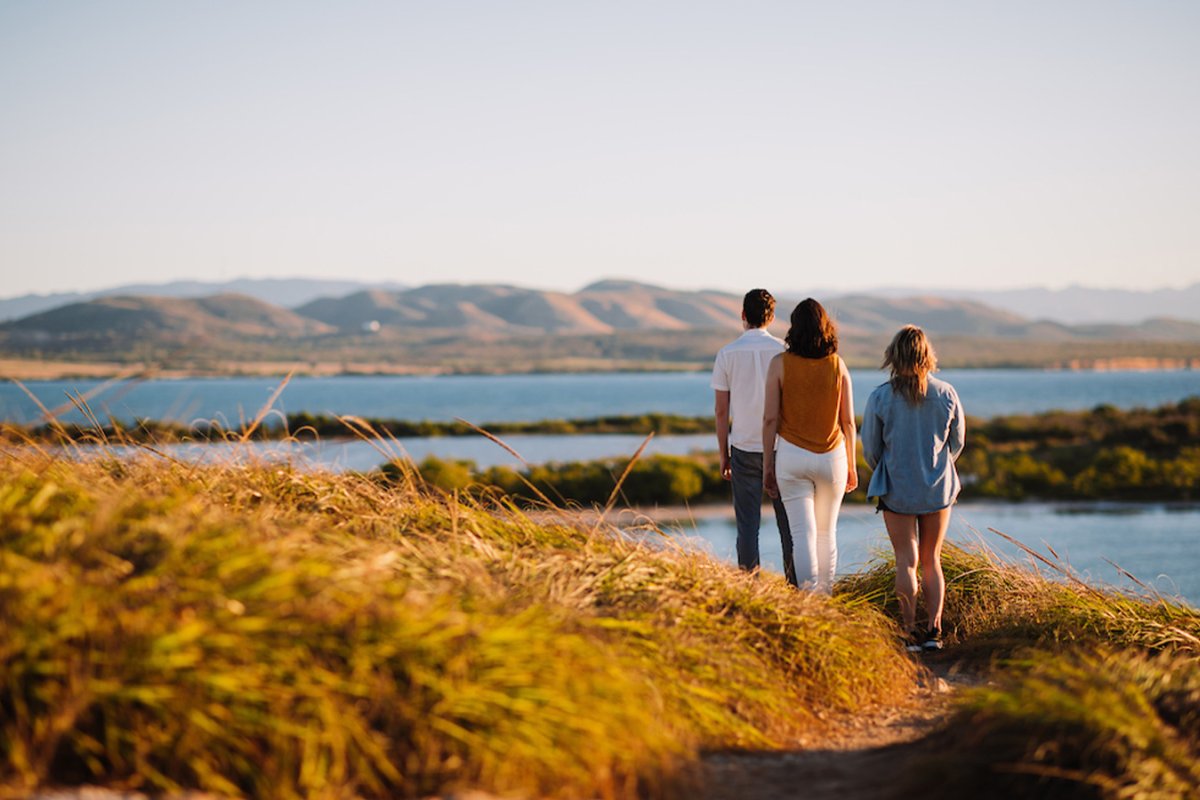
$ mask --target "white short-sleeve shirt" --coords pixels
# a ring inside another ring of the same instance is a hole
[[[732,421],[729,441],[731,446],[746,452],[762,452],[762,424],[766,376],[771,359],[784,350],[784,343],[761,327],[747,330],[736,340],[722,348],[717,354],[714,365],[711,386],[715,390],[730,392],[730,412]]]

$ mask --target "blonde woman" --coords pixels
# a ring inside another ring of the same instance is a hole
[[[890,380],[876,388],[868,398],[861,431],[865,460],[874,470],[866,493],[876,499],[895,552],[896,568],[896,591],[910,651],[942,649],[942,618],[945,590],[941,553],[952,509],[961,486],[954,462],[963,449],[965,432],[964,411],[953,386],[932,376],[937,367],[936,354],[921,328],[909,325],[901,329],[886,348],[883,364],[890,372]],[[921,587],[928,616],[928,629],[921,633],[916,626],[917,565],[921,568]]]
[[[763,484],[771,498],[782,498],[794,543],[795,576],[800,586],[830,595],[837,562],[836,527],[843,495],[857,487],[855,459],[856,439],[851,380],[847,366],[837,354],[837,332],[821,304],[809,297],[792,311],[784,352],[774,357],[768,367],[764,401],[763,434]]]

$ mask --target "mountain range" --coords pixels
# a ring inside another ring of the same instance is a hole
[[[225,372],[250,359],[372,365],[381,370],[405,368],[506,371],[667,364],[697,366],[740,329],[741,296],[713,290],[677,290],[624,280],[604,280],[570,293],[495,285],[438,284],[389,290],[353,284],[350,293],[315,297],[291,309],[243,294],[226,293],[190,298],[137,295],[106,296],[70,303],[0,324],[0,356],[24,359],[193,364],[221,361]],[[838,324],[844,356],[875,364],[883,344],[901,324],[917,323],[933,336],[946,362],[961,365],[1055,365],[1108,358],[1169,358],[1175,363],[1200,364],[1200,322],[1159,317],[1132,324],[1073,325],[1027,317],[971,300],[927,296],[896,298],[860,294],[826,298],[825,303]],[[788,313],[800,297],[780,297],[774,333],[785,334]]]
[[[1115,323],[1131,324],[1154,318],[1168,317],[1200,322],[1200,281],[1184,287],[1147,290],[1105,289],[1071,285],[1060,290],[1035,287],[1003,290],[976,290],[900,287],[879,288],[871,290],[868,294],[890,298],[901,298],[919,295],[979,302],[1033,319],[1046,319],[1066,324]],[[824,292],[817,297],[837,293]]]
[[[195,298],[226,294],[241,294],[288,308],[296,307],[322,296],[342,295],[370,288],[385,290],[396,290],[406,288],[402,283],[370,283],[362,281],[326,279],[290,278],[253,279],[242,278],[228,281],[178,281],[153,284],[147,283],[129,284],[88,292],[66,292],[43,294],[28,294],[7,298],[0,298],[0,322],[17,319],[70,304],[84,302],[97,298],[115,296],[135,296]]]
[[[1024,320],[1045,320],[1066,325],[1118,323],[1131,325],[1162,316],[1200,323],[1200,282],[1181,288],[1147,290],[1103,289],[1075,286],[1062,289],[1030,288],[1003,290],[966,290],[931,287],[885,287],[858,292],[854,295],[896,300],[921,297],[968,301],[1009,312]],[[240,279],[220,282],[180,281],[157,284],[129,284],[96,291],[25,295],[0,299],[0,322],[22,318],[42,311],[106,296],[150,296],[194,298],[223,294],[242,294],[293,310],[322,298],[335,299],[358,293],[396,293],[407,288],[403,283],[324,279],[292,278],[288,279]],[[823,299],[847,296],[843,290],[811,290],[779,291],[781,297],[813,296]],[[628,281],[601,281],[584,290],[602,291],[604,285],[618,286]],[[386,306],[388,301],[376,294],[377,301]]]

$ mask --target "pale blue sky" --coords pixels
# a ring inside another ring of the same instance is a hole
[[[407,282],[484,281],[573,290],[606,275],[630,277],[675,287],[853,289],[895,284],[974,288],[1069,284],[1150,288],[1200,281],[1200,2],[1065,2],[498,2],[0,2],[0,295],[93,288],[135,281],[305,275]]]

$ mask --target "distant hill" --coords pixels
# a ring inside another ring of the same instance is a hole
[[[246,339],[273,339],[283,337],[306,337],[332,333],[332,327],[254,298],[234,293],[195,299],[156,297],[107,297],[68,305],[0,325],[0,333],[12,344],[27,344],[58,348],[125,347],[147,343],[158,345],[196,344],[208,340],[233,342]]]
[[[169,368],[189,374],[221,374],[285,363],[308,369],[372,372],[451,371],[516,372],[534,370],[700,367],[711,362],[713,352],[740,332],[741,295],[715,291],[680,291],[629,281],[601,281],[571,294],[502,285],[439,284],[401,290],[373,289],[314,299],[292,311],[245,295],[224,294],[201,298],[129,296],[96,298],[0,324],[0,357],[40,361],[116,362]],[[899,326],[910,322],[929,331],[945,366],[1200,365],[1200,323],[1162,317],[1135,324],[1070,325],[1031,319],[973,301],[931,297],[890,298],[863,294],[824,299],[839,326],[842,354],[855,365],[877,364],[884,345]],[[796,298],[780,298],[773,332],[783,336]]]
[[[849,294],[832,290],[780,291],[777,296],[801,298],[812,294],[832,306],[835,299],[871,297],[908,302],[914,297],[970,302],[1029,321],[1039,320],[1059,325],[1136,324],[1161,317],[1200,323],[1200,282],[1184,288],[1140,291],[1073,287],[1057,290],[1036,287],[1010,290],[966,290],[931,287],[883,287]],[[604,280],[571,294],[499,286],[487,287],[498,295],[491,300],[463,297],[449,303],[467,303],[460,309],[464,320],[478,314],[497,316],[478,302],[491,303],[500,311],[523,299],[534,304],[511,312],[534,319],[533,329],[549,329],[556,318],[560,327],[629,330],[644,328],[670,329],[681,320],[701,323],[710,318],[727,320],[729,294],[718,292],[683,292],[622,280]],[[0,299],[0,321],[18,319],[41,311],[105,296],[150,296],[192,298],[228,293],[242,294],[293,310],[323,298],[332,302],[311,308],[317,318],[338,316],[337,304],[354,294],[370,295],[355,302],[383,304],[376,317],[387,317],[390,310],[418,325],[426,323],[433,306],[448,312],[444,291],[465,290],[463,285],[447,284],[442,287],[427,287],[414,308],[403,309],[406,299],[385,299],[383,295],[397,295],[411,289],[402,284],[330,279],[289,278],[283,279],[240,279],[220,282],[180,281],[158,284],[131,284],[85,293],[32,294]],[[678,294],[709,295],[718,308],[695,307],[689,299],[682,307],[675,302]],[[501,315],[501,329],[521,322]],[[595,319],[591,323],[578,316],[578,307]],[[1056,335],[1051,324],[1042,331],[1046,336]],[[643,302],[632,300],[635,293],[643,294]]]
[[[1200,323],[1200,282],[1181,288],[1146,290],[1103,289],[1075,286],[1056,290],[1036,287],[1007,290],[968,290],[931,287],[888,287],[864,291],[866,295],[890,298],[904,298],[916,295],[977,302],[1033,320],[1048,320],[1062,324],[1118,323],[1134,324],[1157,318],[1171,318]],[[837,291],[817,293],[817,297],[837,295]]]
[[[227,294],[191,299],[143,296],[107,297],[71,304],[0,325],[0,329],[20,336],[61,340],[111,339],[132,335],[173,339],[192,337],[290,337],[338,334],[342,336],[413,331],[469,332],[497,336],[527,336],[549,333],[567,335],[601,335],[619,332],[712,330],[734,333],[740,328],[741,296],[717,291],[680,291],[629,281],[601,281],[572,294],[502,285],[437,284],[396,291],[372,289],[337,297],[319,297],[291,311],[245,295]],[[844,337],[877,337],[890,334],[905,323],[918,324],[934,336],[1050,342],[1105,340],[1200,341],[1200,323],[1158,317],[1136,325],[1100,324],[1073,326],[1026,318],[976,302],[933,297],[891,298],[867,295],[852,295],[824,300]],[[795,298],[780,298],[774,331],[784,333]]]
[[[962,335],[1023,338],[1031,332],[1029,319],[975,302],[956,301],[933,297],[886,298],[864,295],[828,298],[824,303],[844,335],[867,334],[894,331],[904,324],[917,324],[931,333],[950,333]]]
[[[713,291],[678,291],[627,281],[602,281],[571,294],[501,285],[439,284],[396,292],[376,290],[358,292],[342,298],[322,298],[296,308],[296,312],[348,331],[357,331],[373,322],[400,329],[427,329],[448,328],[517,334],[541,332],[588,334],[633,330],[685,330],[695,328],[736,328],[740,323],[741,297]]]
[[[1043,319],[1030,319],[976,302],[934,297],[888,298],[857,295],[828,299],[827,307],[845,334],[869,334],[893,331],[903,324],[917,324],[933,335],[951,335],[983,339],[1020,340],[1043,343],[1081,341],[1155,341],[1200,342],[1200,323],[1178,319],[1156,318],[1133,324],[1114,324],[1068,325]]]
[[[366,288],[403,289],[404,285],[396,283],[388,284],[368,283],[363,281],[301,278],[255,279],[245,278],[218,282],[194,281],[180,281],[158,284],[129,284],[91,292],[75,292],[44,294],[32,294],[0,299],[0,322],[22,318],[40,312],[101,297],[122,296],[140,296],[194,298],[224,294],[241,294],[287,308],[298,306],[322,296],[340,296]]]

